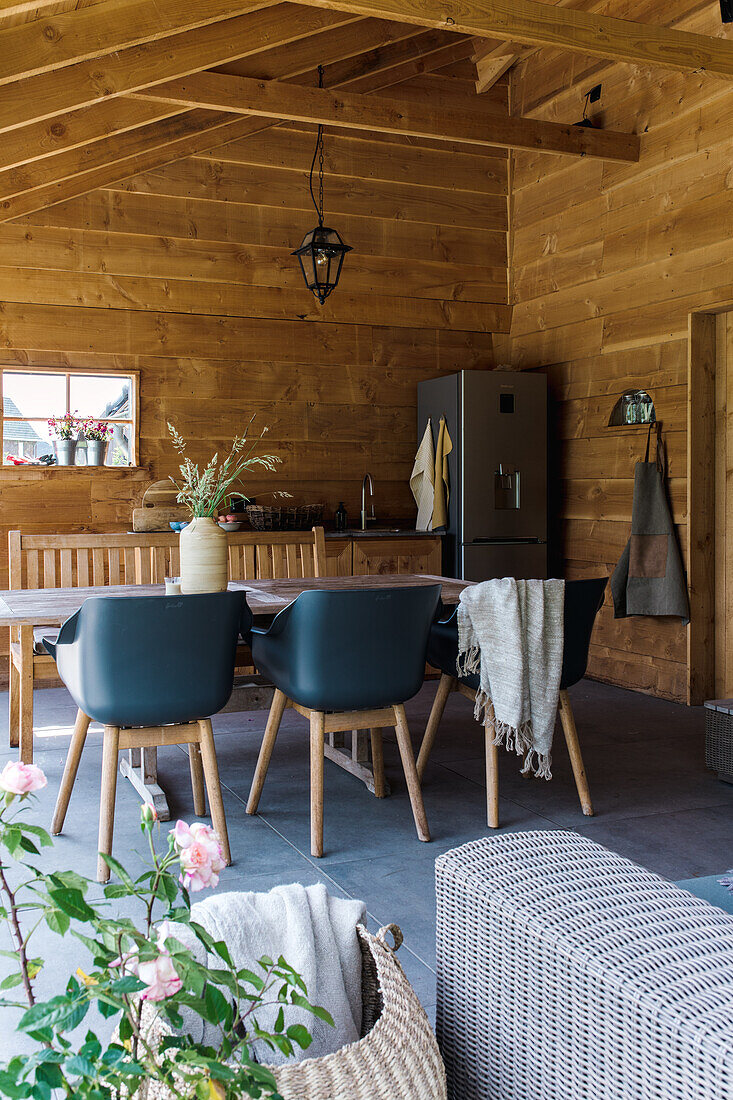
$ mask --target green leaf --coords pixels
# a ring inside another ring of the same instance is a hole
[[[42,847],[48,847],[53,845],[53,839],[45,829],[37,825],[27,824],[23,824],[22,829],[23,827],[24,832],[29,833],[37,837]]]
[[[312,1036],[305,1026],[301,1024],[293,1024],[288,1027],[286,1031],[287,1036],[296,1043],[303,1049],[307,1049],[312,1042]]]
[[[21,973],[14,973],[5,977],[0,983],[0,990],[5,990],[13,988],[21,984],[23,980],[23,977]]]
[[[70,917],[59,909],[48,909],[45,915],[45,921],[48,927],[54,932],[62,936],[68,931],[70,924]]]
[[[305,998],[294,991],[290,993],[290,1002],[309,1011],[311,1014],[333,1026],[334,1026],[333,1018],[327,1010],[319,1006],[314,1006]]]
[[[132,878],[119,861],[109,854],[100,852],[99,854],[110,869],[119,877],[121,881],[127,888],[130,893],[135,893],[135,888]]]
[[[95,917],[96,913],[86,902],[81,891],[77,888],[63,887],[49,891],[50,897],[59,908],[70,917],[83,921],[89,921]]]

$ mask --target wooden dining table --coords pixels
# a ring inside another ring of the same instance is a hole
[[[302,592],[310,590],[348,590],[412,586],[440,583],[442,603],[449,605],[457,604],[461,592],[470,582],[430,574],[379,574],[362,576],[232,581],[228,584],[229,591],[244,591],[254,617],[271,616],[282,610]],[[0,590],[0,626],[18,627],[21,645],[32,646],[34,629],[41,627],[57,628],[91,597],[159,596],[164,594],[164,584]],[[120,770],[134,785],[143,799],[154,804],[162,821],[169,818],[167,799],[157,777],[157,749],[129,750],[129,758],[121,759]],[[369,758],[368,738],[354,731],[349,753],[337,737],[324,747],[327,757],[374,789]],[[33,735],[20,747],[20,758],[27,762],[33,760]],[[255,690],[252,695],[254,706],[267,705],[268,693]],[[33,690],[32,684],[21,686],[20,708],[25,705],[24,692]],[[259,685],[253,678],[252,686],[257,689]]]

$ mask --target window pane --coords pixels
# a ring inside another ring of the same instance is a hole
[[[47,418],[54,415],[63,416],[66,411],[66,383],[64,375],[35,373],[15,372],[5,370],[3,374],[3,393],[4,415],[34,418]]]
[[[126,466],[130,464],[131,458],[131,441],[133,429],[131,425],[114,425],[114,431],[111,437],[107,452],[106,464],[113,466]]]
[[[119,376],[72,375],[70,381],[70,399],[71,411],[76,412],[82,417],[113,418],[126,418],[131,417],[129,397],[130,397],[130,380]]]
[[[46,420],[35,420],[9,421],[5,420],[3,428],[3,464],[12,465],[11,457],[16,458],[39,459],[43,454],[52,453],[53,449]]]

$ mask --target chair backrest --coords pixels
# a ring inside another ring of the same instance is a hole
[[[561,678],[561,688],[565,689],[580,681],[586,672],[590,644],[595,618],[603,603],[605,590],[608,582],[608,577],[567,581],[565,585],[564,629],[563,664]]]
[[[403,702],[417,693],[423,681],[428,635],[440,595],[440,585],[423,585],[412,587],[388,587],[346,591],[308,590],[277,615],[264,641],[264,671],[275,672],[275,682],[292,700],[316,710],[333,711],[379,707]],[[252,643],[255,662],[259,666],[258,634],[254,634]]]
[[[90,597],[62,627],[56,649],[57,670],[77,705],[94,720],[116,726],[147,726],[188,721],[213,715],[226,704],[232,689],[237,640],[241,630],[250,630],[251,614],[241,591],[177,597],[155,596],[114,597],[108,596]]]
[[[564,689],[573,685],[584,677],[587,666],[589,648],[595,617],[603,603],[608,577],[574,580],[565,582],[563,660],[560,687]],[[455,671],[458,652],[457,606],[448,617],[436,623],[430,639],[429,661],[449,675],[456,675]],[[464,678],[474,687],[478,682],[478,674]]]
[[[179,537],[176,533],[27,534],[14,530],[9,532],[10,589],[104,586],[110,585],[162,583],[165,577],[178,575],[180,571]],[[326,575],[324,530],[321,526],[306,532],[227,532],[230,579],[237,580],[322,576]]]

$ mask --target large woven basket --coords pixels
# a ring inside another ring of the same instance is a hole
[[[248,518],[253,529],[277,531],[290,530],[308,530],[314,526],[319,526],[322,522],[325,504],[290,506],[276,506],[248,505],[246,510]]]
[[[395,954],[402,941],[402,933],[396,925],[388,925],[373,936],[363,927],[358,928],[362,953],[362,1038],[329,1055],[283,1066],[271,1067],[283,1100],[446,1100],[447,1090],[444,1066],[430,1023]],[[150,1082],[143,1093],[143,1100],[170,1100],[171,1094],[156,1082]],[[149,1032],[149,1038],[156,1044],[166,1033],[165,1026],[157,1016]],[[391,933],[395,947],[389,947],[387,937]]]

